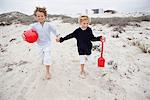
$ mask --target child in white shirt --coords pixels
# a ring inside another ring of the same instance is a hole
[[[34,12],[35,18],[36,16],[37,23],[36,23],[31,27],[33,28],[37,31],[38,35],[38,38],[37,43],[40,49],[40,55],[42,55],[42,61],[45,66],[46,66],[46,79],[50,79],[51,78],[50,67],[52,62],[51,61],[51,37],[50,33],[52,33],[56,36],[56,40],[57,40],[59,35],[53,27],[47,22],[45,22],[45,21],[47,14],[46,8],[36,7],[36,10]]]

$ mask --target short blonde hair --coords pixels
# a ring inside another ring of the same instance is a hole
[[[34,10],[34,14],[36,17],[36,12],[43,12],[45,16],[47,16],[47,12],[45,7],[36,7],[35,12]]]
[[[78,22],[81,23],[81,22],[86,20],[90,22],[90,18],[88,16],[84,15],[83,15],[79,17]]]

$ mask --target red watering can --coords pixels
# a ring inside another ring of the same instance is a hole
[[[105,40],[104,38],[104,40],[100,39],[100,40],[102,44],[101,55],[98,59],[98,67],[104,67],[105,65],[105,59],[103,57],[103,47]]]
[[[31,29],[26,31],[22,34],[22,38],[29,43],[33,43],[37,41],[38,37],[38,34],[35,29]]]

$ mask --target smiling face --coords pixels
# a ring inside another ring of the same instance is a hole
[[[80,26],[82,29],[86,29],[88,27],[89,23],[89,17],[87,16],[81,16],[79,20],[80,22]]]
[[[44,22],[46,18],[45,14],[42,12],[37,11],[36,14],[36,20],[41,23],[45,23]]]
[[[82,20],[84,21],[80,22],[81,28],[86,29],[88,27],[89,23],[89,21],[87,20]]]

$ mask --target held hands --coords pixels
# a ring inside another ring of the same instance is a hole
[[[60,37],[56,37],[56,42],[60,42]]]
[[[57,37],[56,35],[56,42],[60,42],[60,38],[62,38],[58,35]]]

